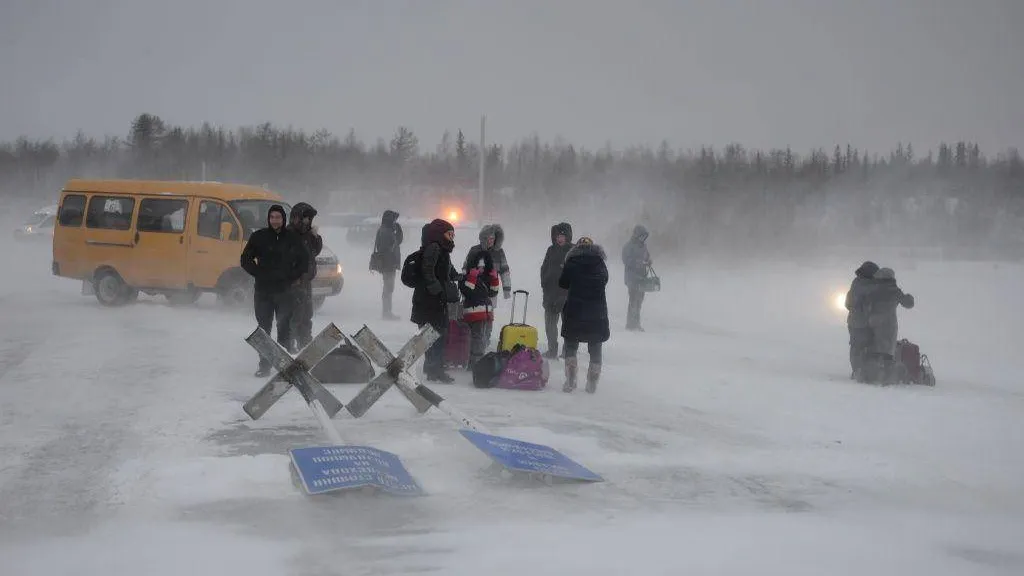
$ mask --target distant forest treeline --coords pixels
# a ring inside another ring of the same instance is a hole
[[[783,252],[840,244],[926,247],[952,251],[1019,254],[1024,213],[1024,163],[1015,148],[986,155],[972,142],[939,143],[936,148],[922,151],[898,142],[892,150],[862,150],[845,143],[800,153],[787,148],[755,151],[734,143],[722,149],[674,150],[670,146],[586,149],[559,139],[546,143],[533,136],[509,145],[489,144],[485,152],[486,187],[490,194],[490,216],[511,219],[530,212],[616,214],[625,222],[647,222],[652,229],[652,242],[668,248],[716,251],[773,250]],[[290,197],[302,196],[339,209],[377,210],[418,190],[446,190],[475,199],[479,146],[463,131],[446,132],[436,144],[428,147],[408,128],[400,125],[390,139],[366,144],[351,131],[343,137],[321,130],[311,133],[264,124],[232,131],[205,124],[198,127],[171,126],[155,115],[141,114],[132,121],[126,137],[96,139],[80,132],[70,141],[20,139],[0,145],[0,198],[54,198],[62,183],[71,177],[96,178],[115,177],[231,181],[266,185]]]

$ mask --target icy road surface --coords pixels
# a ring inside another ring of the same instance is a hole
[[[871,387],[849,382],[844,317],[831,302],[848,284],[858,261],[817,267],[776,264],[729,268],[660,266],[666,291],[647,298],[644,334],[623,332],[625,301],[617,245],[609,246],[613,338],[606,346],[606,371],[598,395],[561,393],[561,362],[552,363],[551,388],[539,393],[473,389],[466,374],[438,391],[496,432],[556,447],[607,478],[605,483],[561,486],[516,485],[483,474],[490,461],[457,433],[453,422],[434,409],[421,417],[393,390],[360,421],[343,412],[334,421],[347,441],[396,452],[430,495],[419,499],[351,497],[312,501],[292,486],[286,450],[325,441],[298,394],[291,392],[256,423],[240,407],[265,381],[253,377],[257,356],[242,339],[255,327],[250,313],[225,313],[207,295],[195,308],[171,309],[162,298],[142,297],[138,305],[106,310],[71,281],[51,277],[49,246],[30,249],[4,244],[0,252],[0,521],[0,572],[5,576],[239,574],[247,576],[401,574],[478,575],[635,574],[939,575],[1024,574],[1024,361],[1021,349],[1023,269],[1013,265],[892,262],[901,285],[918,299],[915,311],[900,310],[902,334],[919,342],[935,364],[939,387]],[[395,350],[414,332],[411,323],[379,321],[379,279],[366,273],[366,249],[345,247],[343,231],[329,231],[326,238],[345,263],[347,286],[315,319],[315,332],[331,320],[351,334],[366,322]],[[545,245],[512,242],[507,247],[516,287],[537,291],[528,317],[542,327],[537,271]],[[398,286],[397,312],[408,318],[410,290]],[[455,260],[461,261],[474,234],[461,234]],[[331,386],[344,403],[355,394],[357,386]],[[508,304],[500,302],[499,324],[506,322]]]

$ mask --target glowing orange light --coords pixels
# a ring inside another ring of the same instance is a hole
[[[457,211],[455,210],[450,210],[448,216],[449,220],[453,222],[457,221],[459,219],[459,215]]]

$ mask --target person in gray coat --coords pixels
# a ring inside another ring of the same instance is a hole
[[[870,287],[874,282],[874,275],[879,269],[878,265],[870,261],[865,261],[855,272],[855,276],[845,297],[845,307],[848,311],[847,324],[849,335],[849,356],[851,367],[851,379],[858,379],[865,360],[870,350],[872,333],[868,324],[867,303],[865,297]]]
[[[874,283],[866,290],[866,296],[868,325],[871,331],[873,357],[866,363],[864,379],[867,382],[875,382],[879,380],[886,383],[890,382],[893,375],[894,357],[898,332],[897,305],[911,310],[915,304],[915,298],[910,294],[904,292],[898,287],[893,269],[882,267],[874,274]]]
[[[622,250],[622,259],[624,266],[624,281],[627,287],[629,300],[627,311],[627,318],[626,329],[630,331],[643,331],[640,320],[641,310],[645,294],[640,285],[647,277],[651,258],[646,242],[650,232],[642,225],[635,225],[631,238],[624,246]]]

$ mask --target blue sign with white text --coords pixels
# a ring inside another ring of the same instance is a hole
[[[290,450],[291,459],[303,485],[309,495],[368,486],[373,486],[391,494],[417,496],[424,494],[422,489],[405,468],[397,455],[370,447],[356,446],[322,446]]]
[[[461,434],[495,461],[511,470],[546,474],[551,476],[569,479],[596,482],[602,482],[603,478],[554,449],[543,445],[530,443],[510,438],[481,433],[468,429],[460,429]]]

